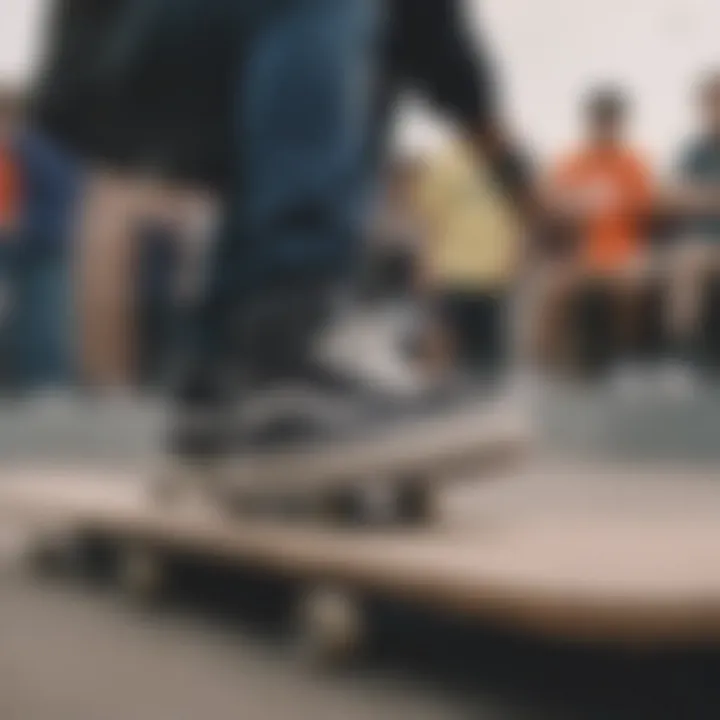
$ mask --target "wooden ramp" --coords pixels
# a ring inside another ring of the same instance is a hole
[[[653,471],[541,466],[491,486],[468,487],[448,502],[446,517],[435,526],[419,530],[359,530],[309,524],[229,518],[210,507],[187,503],[168,510],[145,501],[139,476],[55,469],[5,471],[0,482],[0,524],[94,532],[125,542],[248,565],[298,580],[311,586],[331,585],[529,632],[582,641],[630,643],[720,642],[720,484],[715,485],[713,473],[666,468]]]

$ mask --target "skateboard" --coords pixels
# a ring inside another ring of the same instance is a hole
[[[299,590],[292,617],[298,643],[313,661],[344,662],[358,653],[373,629],[368,601],[379,598],[412,608],[552,639],[582,643],[655,647],[670,644],[720,642],[720,533],[716,520],[720,494],[712,482],[701,493],[688,491],[693,479],[681,473],[660,487],[650,503],[646,486],[656,475],[639,479],[637,469],[623,475],[608,467],[593,486],[583,480],[582,468],[559,483],[552,469],[482,489],[493,494],[470,523],[459,518],[420,530],[348,530],[314,522],[292,523],[254,518],[238,521],[218,514],[212,505],[166,509],[147,502],[140,477],[52,476],[27,475],[0,483],[0,523],[8,519],[33,527],[27,553],[42,567],[82,565],[77,560],[103,549],[114,581],[134,598],[155,599],[172,583],[173,557],[191,556],[204,563],[247,568],[294,583]],[[635,485],[635,494],[606,492],[611,483]]]
[[[221,506],[244,515],[304,516],[360,524],[426,524],[436,516],[437,495],[443,487],[471,476],[476,480],[493,477],[519,464],[527,457],[532,438],[527,426],[516,418],[495,410],[491,403],[486,402],[448,419],[432,420],[381,434],[369,434],[367,439],[344,446],[342,442],[307,449],[230,458],[210,464],[166,462],[150,485],[151,493],[160,502],[180,498],[185,490],[201,490],[216,498]]]

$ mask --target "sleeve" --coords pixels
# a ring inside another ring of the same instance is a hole
[[[390,33],[390,54],[400,81],[413,86],[425,93],[430,100],[465,124],[480,127],[494,120],[497,107],[495,69],[481,40],[470,36],[457,0],[393,0],[394,15]]]

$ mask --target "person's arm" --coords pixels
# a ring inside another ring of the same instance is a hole
[[[500,113],[497,70],[484,40],[469,31],[458,0],[391,0],[395,14],[390,37],[391,57],[398,76],[425,94],[431,101],[458,121],[468,135],[475,149],[491,166],[496,177],[509,194],[525,206],[530,202],[528,168],[510,140]]]
[[[489,127],[496,111],[495,71],[480,42],[473,42],[465,31],[458,3],[454,0],[391,0],[392,22],[389,39],[391,58],[398,75],[406,82],[423,92],[429,99],[458,120],[465,126],[485,130]]]

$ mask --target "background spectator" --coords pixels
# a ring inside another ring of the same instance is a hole
[[[720,296],[717,292],[717,285],[720,278],[720,72],[715,71],[699,85],[698,98],[700,129],[681,154],[679,165],[680,198],[679,203],[682,217],[677,245],[672,253],[670,307],[669,322],[676,376],[684,382],[689,379],[691,366],[710,360],[708,350],[716,344],[717,334],[712,332],[712,316],[717,312]]]
[[[66,383],[72,376],[71,318],[70,241],[74,225],[79,172],[72,160],[45,138],[23,122],[19,97],[10,90],[0,91],[0,152],[2,167],[2,205],[6,285],[6,358],[14,384],[27,389]]]
[[[499,188],[488,166],[477,168],[477,156],[465,142],[457,138],[436,155],[427,159],[421,180],[419,194],[420,213],[425,223],[426,238],[422,272],[424,288],[437,300],[440,318],[439,334],[432,345],[445,354],[444,363],[456,362],[468,369],[488,371],[493,374],[503,366],[507,302],[517,276],[522,229],[516,208]]]
[[[0,88],[0,381],[4,387],[11,384],[16,373],[15,360],[15,340],[12,328],[16,267],[19,238],[21,177],[19,165],[12,147],[18,110],[16,97],[8,89]]]
[[[573,248],[563,261],[553,267],[543,303],[542,319],[537,322],[547,330],[543,341],[553,347],[543,349],[551,355],[570,352],[572,362],[603,368],[616,348],[629,349],[637,329],[637,302],[647,268],[647,221],[652,201],[651,171],[639,153],[630,146],[627,139],[628,103],[622,91],[613,88],[592,91],[585,105],[585,140],[580,149],[561,159],[551,175],[546,194],[549,210],[556,222],[571,239]],[[558,348],[560,336],[572,340],[573,348]],[[583,295],[582,302],[577,302],[579,291]]]

